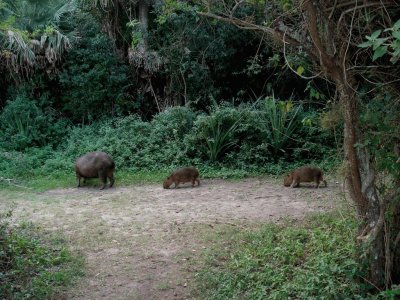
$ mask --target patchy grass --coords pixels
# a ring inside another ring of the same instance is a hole
[[[41,192],[53,189],[75,187],[77,183],[75,174],[72,170],[71,172],[54,172],[47,175],[37,174],[39,175],[8,182],[0,182],[0,187],[9,190],[33,190],[39,192]],[[134,171],[125,170],[121,171],[118,171],[114,173],[116,179],[115,186],[122,186],[136,184],[161,182],[165,179],[168,173],[167,171]],[[100,186],[100,180],[96,178],[86,180],[85,185],[92,186]]]
[[[83,275],[83,260],[78,258],[71,253],[65,246],[65,241],[59,237],[47,237],[34,225],[25,223],[16,228],[11,228],[6,221],[10,214],[4,215],[0,215],[0,299],[56,299],[62,297],[66,287],[72,285],[79,276]]]
[[[357,221],[349,215],[344,216],[337,213],[325,213],[306,218],[299,227],[298,222],[288,221],[281,225],[273,224],[266,224],[263,228],[252,233],[237,232],[223,242],[217,242],[219,246],[210,250],[206,264],[197,275],[197,286],[194,290],[193,296],[202,299],[361,299],[368,296],[368,292],[371,287],[362,283],[361,277],[363,273],[356,260],[357,254],[354,238],[356,235]]]
[[[13,190],[31,190],[41,192],[53,189],[73,187],[77,185],[75,173],[72,169],[70,172],[61,171],[57,171],[47,174],[38,173],[38,174],[11,180],[5,181],[0,180],[0,187],[4,189]],[[164,170],[133,170],[126,169],[122,170],[117,170],[114,175],[116,179],[115,186],[124,186],[149,183],[162,183],[165,179],[174,169]],[[259,171],[249,172],[251,171],[233,169],[204,166],[198,167],[200,174],[200,178],[205,178],[209,179],[214,178],[230,179],[235,180],[250,177],[255,177],[266,176],[266,174]],[[92,186],[100,186],[99,178],[87,179],[85,185]]]

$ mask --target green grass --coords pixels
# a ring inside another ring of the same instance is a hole
[[[255,232],[249,233],[238,232],[223,241],[223,245],[210,250],[209,256],[204,267],[197,275],[197,286],[194,290],[194,296],[203,299],[343,299],[362,299],[366,297],[370,287],[363,283],[361,277],[363,273],[357,261],[357,251],[355,240],[357,225],[356,219],[348,215],[344,217],[337,213],[329,213],[312,216],[305,219],[300,226],[296,221],[288,221],[283,225],[268,224]],[[221,245],[221,241],[216,243]]]
[[[27,178],[22,178],[10,183],[0,182],[0,187],[4,189],[15,190],[31,190],[39,192],[59,188],[65,188],[76,187],[77,183],[74,170],[70,172],[54,172],[46,175],[40,174]],[[115,186],[124,186],[134,184],[151,183],[162,182],[166,177],[168,173],[167,171],[132,171],[124,170],[122,171],[118,171],[114,174],[116,179]],[[89,186],[100,186],[100,180],[96,178],[92,179],[88,179],[85,184]]]
[[[29,177],[21,177],[10,182],[0,181],[0,188],[11,190],[30,190],[39,192],[59,188],[65,188],[76,187],[77,183],[76,180],[75,173],[71,168],[71,172],[60,171],[44,174],[42,172],[38,172],[34,175],[30,175]],[[118,170],[114,173],[116,180],[115,187],[151,183],[162,183],[165,179],[174,169],[173,168],[166,170],[126,170],[128,169]],[[200,172],[200,178],[207,179],[217,178],[228,179],[240,179],[248,177],[255,177],[264,176],[268,173],[263,173],[259,170],[241,170],[215,166],[200,166],[198,168]],[[96,178],[87,180],[86,181],[85,185],[94,186],[100,186],[100,180]]]
[[[11,228],[6,222],[6,216],[1,214],[0,219],[0,299],[57,299],[65,292],[66,288],[74,283],[78,277],[83,275],[83,260],[70,252],[65,246],[65,242],[62,238],[46,236],[37,228],[30,224],[23,224],[16,228]]]

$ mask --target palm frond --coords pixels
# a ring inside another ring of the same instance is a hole
[[[59,24],[61,20],[62,17],[67,14],[75,12],[78,8],[78,1],[76,0],[71,0],[64,4],[55,11],[53,15],[53,19],[57,25],[58,24]]]
[[[31,48],[25,41],[23,37],[20,32],[16,31],[9,30],[7,31],[8,39],[8,49],[14,53],[16,54],[16,59],[18,64],[22,65],[24,64],[28,64],[29,66],[33,66],[35,59],[35,54]]]
[[[57,27],[63,16],[78,9],[78,0],[63,1],[61,0],[1,0],[0,19],[0,39],[2,36],[2,44],[0,44],[0,50],[7,50],[11,54],[7,56],[7,66],[10,66],[12,70],[18,73],[22,69],[26,70],[37,65],[44,67],[48,64],[54,65],[55,62],[60,60],[64,52],[71,47],[71,38],[73,35],[68,36]]]

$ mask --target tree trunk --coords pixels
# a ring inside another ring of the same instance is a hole
[[[392,268],[391,273],[391,280],[396,284],[400,284],[400,197],[397,193],[397,199],[394,199],[393,207],[389,210],[392,217],[389,221],[390,227],[391,227],[390,231],[392,232],[391,238],[391,242],[393,246],[391,249],[392,250],[391,265]]]
[[[384,207],[379,200],[375,185],[375,175],[374,162],[366,147],[361,145],[363,141],[359,128],[356,89],[356,81],[348,70],[347,51],[346,47],[341,48],[336,56],[330,47],[332,35],[329,31],[322,30],[321,24],[328,25],[329,20],[320,6],[312,1],[304,1],[303,8],[307,15],[308,32],[312,39],[314,46],[314,51],[319,60],[315,62],[320,64],[326,76],[334,81],[339,95],[344,117],[344,143],[345,161],[347,165],[347,172],[346,177],[350,194],[356,205],[358,215],[362,221],[359,240],[364,250],[362,254],[366,255],[366,259],[362,259],[363,263],[367,264],[369,274],[367,280],[376,287],[383,287],[385,279],[384,211]]]
[[[138,7],[139,15],[139,21],[141,26],[142,38],[142,45],[145,52],[147,49],[148,30],[148,26],[149,20],[148,22],[149,9],[149,5],[147,0],[140,0],[139,3],[139,9]]]
[[[351,196],[355,202],[358,215],[362,221],[359,230],[359,239],[366,258],[362,263],[366,263],[368,268],[368,276],[367,281],[377,287],[383,287],[385,280],[385,254],[384,231],[384,204],[379,199],[375,185],[375,177],[374,160],[370,155],[367,148],[361,145],[360,133],[358,131],[358,114],[356,102],[356,96],[354,90],[341,80],[335,80],[338,90],[343,111],[345,124],[344,138],[345,161],[347,164],[347,173],[346,178]]]

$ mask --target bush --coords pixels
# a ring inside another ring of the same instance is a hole
[[[295,106],[290,102],[279,101],[273,98],[267,98],[252,105],[243,105],[236,107],[226,103],[222,105],[213,107],[208,115],[200,114],[194,124],[194,132],[188,136],[187,144],[191,157],[198,156],[203,160],[207,160],[212,163],[222,163],[237,168],[250,168],[259,167],[271,163],[278,163],[281,159],[290,162],[297,162],[308,163],[330,157],[334,154],[335,140],[332,133],[319,127],[318,122],[319,113],[312,110],[304,112],[300,105]]]
[[[57,120],[55,115],[51,112],[44,112],[38,105],[36,101],[31,99],[25,94],[20,94],[13,101],[8,101],[0,116],[0,141],[3,147],[8,150],[23,150],[29,147],[35,146],[56,145],[65,135],[69,124],[65,119]]]
[[[77,157],[87,152],[94,151],[104,151],[110,154],[114,159],[118,169],[127,168],[151,170],[156,170],[188,163],[184,141],[185,135],[191,131],[195,114],[187,108],[181,107],[176,107],[165,111],[156,116],[151,122],[145,122],[136,116],[121,117],[110,120],[95,123],[89,126],[81,127],[77,127],[72,130],[69,138],[62,150],[61,155],[71,162]]]
[[[343,127],[339,125],[336,129],[336,133],[330,128],[323,129],[320,124],[320,113],[313,110],[305,111],[300,114],[299,118],[302,124],[298,131],[293,134],[293,140],[289,145],[292,149],[291,156],[286,158],[290,161],[297,160],[297,161],[318,160],[337,160],[337,156],[342,154],[338,153],[338,151],[341,147],[341,139]]]
[[[301,125],[299,118],[299,114],[303,108],[299,105],[295,107],[291,100],[286,102],[277,100],[273,97],[268,97],[260,102],[261,117],[263,124],[266,128],[266,135],[264,139],[271,150],[273,157],[277,160],[285,151],[294,133],[300,129]]]
[[[225,162],[230,161],[231,165],[236,165],[233,160],[225,159],[234,153],[240,152],[242,148],[246,148],[256,147],[262,143],[263,128],[257,117],[259,112],[249,105],[244,105],[237,107],[226,103],[222,105],[213,107],[209,115],[199,115],[194,125],[194,130],[191,136],[187,142],[193,155],[199,155],[204,159],[208,159],[211,163],[220,162]]]

